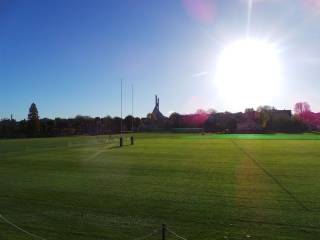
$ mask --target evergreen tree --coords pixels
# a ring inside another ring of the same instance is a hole
[[[39,135],[40,131],[40,122],[38,112],[38,110],[35,103],[32,103],[29,109],[28,118],[28,135],[32,137],[35,137]]]

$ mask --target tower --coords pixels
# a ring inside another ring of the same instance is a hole
[[[159,97],[158,99],[157,95],[155,95],[155,108],[159,110]]]
[[[152,113],[151,112],[152,118],[152,119],[157,121],[161,121],[165,119],[165,115],[164,117],[163,114],[160,112],[159,107],[159,99],[157,95],[155,95],[155,106]]]

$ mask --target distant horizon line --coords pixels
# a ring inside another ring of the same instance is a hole
[[[209,114],[209,115],[213,113],[209,111],[212,110],[216,113],[230,113],[234,114],[239,113],[245,113],[245,110],[249,109],[253,109],[254,111],[258,111],[257,108],[252,108],[248,107],[250,108],[245,108],[244,111],[227,111],[229,110],[221,111],[216,111],[215,109],[211,108],[207,110],[202,109],[200,108],[198,109],[194,112],[184,113],[180,113],[176,111],[169,111],[170,114],[162,114],[166,117],[169,118],[171,114],[176,113],[180,115],[186,115],[201,114],[197,112],[199,111],[203,111],[203,113]],[[52,120],[57,119],[74,119],[78,117],[88,118],[92,118],[92,119],[96,118],[100,118],[101,119],[109,117],[114,118],[121,118],[120,115],[115,115],[95,116],[83,114],[75,114],[77,115],[64,117],[60,116],[51,117],[47,116],[38,118],[41,119],[48,119]],[[13,113],[11,116],[7,117],[0,117],[0,121],[5,120],[11,120],[20,121],[27,120],[27,116],[24,118],[15,118]],[[266,106],[270,107],[275,110],[284,111],[293,111],[293,109],[278,109],[272,106],[266,105],[260,105],[262,106]],[[143,118],[147,118],[148,114],[152,114],[152,111],[144,115],[133,115],[133,117]],[[123,119],[129,116],[132,116],[132,114],[128,114],[124,116],[123,115]],[[39,115],[41,116],[40,112]]]

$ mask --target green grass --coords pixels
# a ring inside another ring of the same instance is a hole
[[[44,139],[0,140],[0,214],[24,229],[50,240],[78,239],[134,239],[147,234],[165,223],[175,231],[189,240],[194,239],[320,239],[320,143],[318,134],[296,135],[238,135],[138,134],[136,138],[136,145],[119,148],[105,142],[106,137],[75,137]],[[32,238],[8,225],[0,219],[0,239],[20,240]],[[147,239],[160,239],[160,233]],[[168,235],[168,239],[175,239],[173,235]]]
[[[211,134],[197,135],[187,136],[187,138],[194,139],[238,139],[257,140],[320,140],[320,134],[316,133],[293,134],[274,133],[270,133],[268,134]]]

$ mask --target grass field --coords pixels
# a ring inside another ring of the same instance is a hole
[[[227,135],[137,134],[135,145],[119,148],[105,142],[106,137],[75,137],[44,139],[10,140],[0,140],[0,214],[13,223],[29,232],[36,234],[48,240],[116,239],[161,239],[160,231],[149,237],[142,238],[165,223],[173,230],[187,239],[320,239],[320,134],[298,135]],[[16,229],[0,218],[0,239],[19,240],[36,239]],[[166,239],[177,239],[174,235],[168,234]]]

